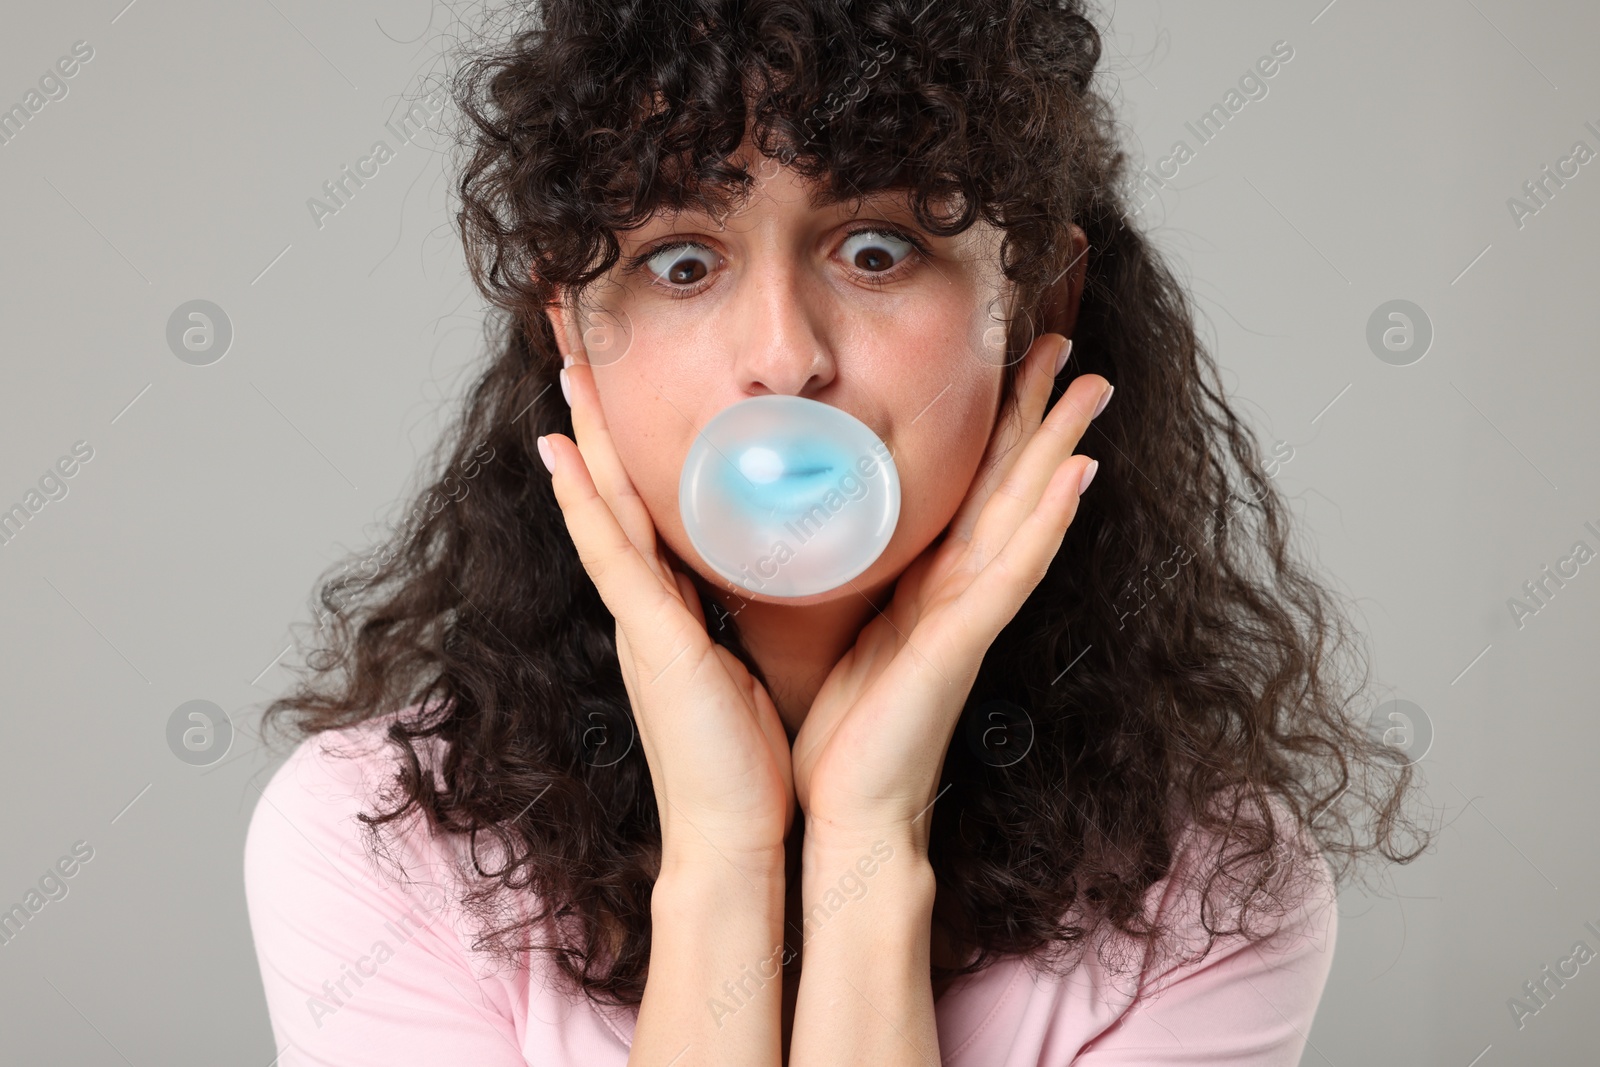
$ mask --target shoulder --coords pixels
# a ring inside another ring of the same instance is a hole
[[[385,737],[396,713],[304,739],[260,790],[244,848],[244,880],[249,921],[274,1034],[285,1067],[331,1062],[363,1066],[458,1062],[506,1065],[525,1062],[516,1054],[527,997],[527,974],[473,948],[479,915],[464,906],[468,849],[451,835],[434,835],[419,811],[374,828],[362,819],[398,808],[396,777],[403,765],[401,749]],[[438,748],[418,743],[423,770],[436,776]]]
[[[1336,886],[1327,862],[1285,804],[1271,804],[1271,820],[1280,842],[1274,864],[1238,862],[1250,839],[1187,824],[1168,875],[1150,887],[1144,917],[1160,924],[1163,936],[1142,943],[1115,933],[1105,942],[1123,961],[1144,962],[1135,982],[1125,982],[1102,971],[1100,961],[1091,961],[1091,987],[1102,991],[1106,1001],[1091,1005],[1084,1028],[1072,1033],[1078,1052],[1072,1063],[1096,1067],[1223,1062],[1251,1067],[1281,1067],[1299,1062],[1331,968],[1337,928]],[[1240,911],[1241,888],[1266,866],[1272,891],[1253,917]]]
[[[1167,935],[1149,945],[1139,987],[1142,997],[1156,997],[1179,982],[1207,984],[1238,975],[1232,981],[1243,982],[1248,973],[1283,974],[1291,970],[1304,976],[1313,1007],[1331,966],[1337,931],[1337,887],[1331,869],[1312,835],[1280,797],[1268,801],[1265,817],[1250,804],[1237,809],[1238,827],[1228,831],[1205,828],[1190,820],[1180,837],[1169,873],[1151,889],[1147,908]],[[1268,822],[1275,845],[1261,853]]]
[[[433,834],[421,812],[413,810],[394,821],[375,826],[364,820],[398,808],[397,776],[402,768],[400,749],[385,737],[389,726],[401,712],[392,712],[351,726],[314,735],[300,742],[262,788],[247,831],[243,857],[244,886],[259,948],[269,949],[275,935],[317,938],[319,927],[329,932],[351,924],[383,930],[382,923],[403,923],[397,930],[426,929],[452,946],[471,937],[471,930],[457,902],[463,888],[464,846]],[[424,771],[433,774],[438,751],[419,742]]]
[[[1273,801],[1267,813],[1280,841],[1268,898],[1241,912],[1239,888],[1250,881],[1252,864],[1238,859],[1253,843],[1250,836],[1208,830],[1192,819],[1183,821],[1168,871],[1147,889],[1140,914],[1144,927],[1156,926],[1155,937],[1138,937],[1099,921],[1067,974],[1041,966],[1020,994],[1003,993],[967,1047],[954,1050],[968,1062],[994,1062],[1023,1050],[1029,1063],[1114,1067],[1226,1063],[1243,1067],[1284,1067],[1298,1062],[1330,972],[1337,929],[1336,888],[1331,869],[1285,803]],[[1267,865],[1257,856],[1255,874]]]
[[[358,816],[377,812],[398,765],[395,748],[385,738],[389,715],[304,738],[274,772],[265,787],[255,786],[260,795],[246,836],[245,863],[247,885],[263,885],[271,881],[281,861],[307,852],[322,853],[331,868],[340,870],[363,865],[352,848],[368,836]]]
[[[386,890],[401,872],[431,859],[427,839],[413,826],[374,832],[360,817],[390,809],[388,793],[399,766],[396,749],[384,736],[393,714],[307,737],[298,744],[263,787],[256,785],[259,796],[248,827],[243,857],[246,893],[252,909],[271,910],[314,889],[356,899]]]

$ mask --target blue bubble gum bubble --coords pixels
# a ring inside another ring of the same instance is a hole
[[[686,532],[705,563],[737,587],[775,597],[800,597],[837,588],[869,568],[886,547],[898,522],[900,503],[898,475],[888,446],[868,427],[844,410],[809,399],[775,394],[738,401],[711,418],[690,448],[680,479],[680,509]]]

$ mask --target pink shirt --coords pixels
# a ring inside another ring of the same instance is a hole
[[[636,1010],[596,1010],[586,1000],[568,1001],[537,969],[506,967],[470,950],[475,928],[455,906],[462,852],[407,822],[382,863],[371,860],[357,812],[378,810],[373,793],[394,773],[393,748],[382,737],[388,716],[302,742],[273,776],[253,814],[244,854],[245,887],[253,935],[281,1067],[436,1067],[445,1063],[492,1067],[625,1067]],[[1222,938],[1199,963],[1145,965],[1146,995],[1134,1005],[1134,978],[1105,971],[1092,949],[1066,980],[1036,974],[1013,957],[958,981],[935,1004],[942,1062],[951,1067],[1035,1067],[1204,1064],[1284,1067],[1298,1063],[1332,962],[1337,925],[1334,890],[1324,862],[1321,880],[1303,905],[1285,918],[1281,937],[1263,945]],[[1198,932],[1196,889],[1170,875],[1149,889],[1148,906]],[[1177,870],[1191,869],[1194,851],[1183,851]]]

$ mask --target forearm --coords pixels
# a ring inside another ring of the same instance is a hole
[[[714,853],[666,859],[652,895],[652,939],[649,970],[628,1062],[631,1067],[733,1067],[779,1067],[781,1061],[782,928],[785,890],[784,857],[780,851],[769,858],[743,861],[736,865]]]
[[[924,850],[906,839],[889,836],[861,846],[804,843],[802,876],[804,934],[801,978],[790,1050],[790,1067],[830,1067],[850,1063],[870,1063],[877,1067],[923,1067],[940,1062],[930,974],[930,941],[935,879]]]

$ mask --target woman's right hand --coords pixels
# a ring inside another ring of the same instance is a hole
[[[552,484],[580,560],[616,621],[616,644],[621,670],[656,793],[663,834],[663,864],[710,850],[731,862],[765,862],[780,855],[794,816],[795,802],[788,739],[771,697],[734,654],[709,638],[698,592],[687,575],[674,570],[661,551],[655,524],[620,461],[606,423],[586,353],[578,346],[563,370],[577,442],[557,433],[543,437],[553,463]]]

